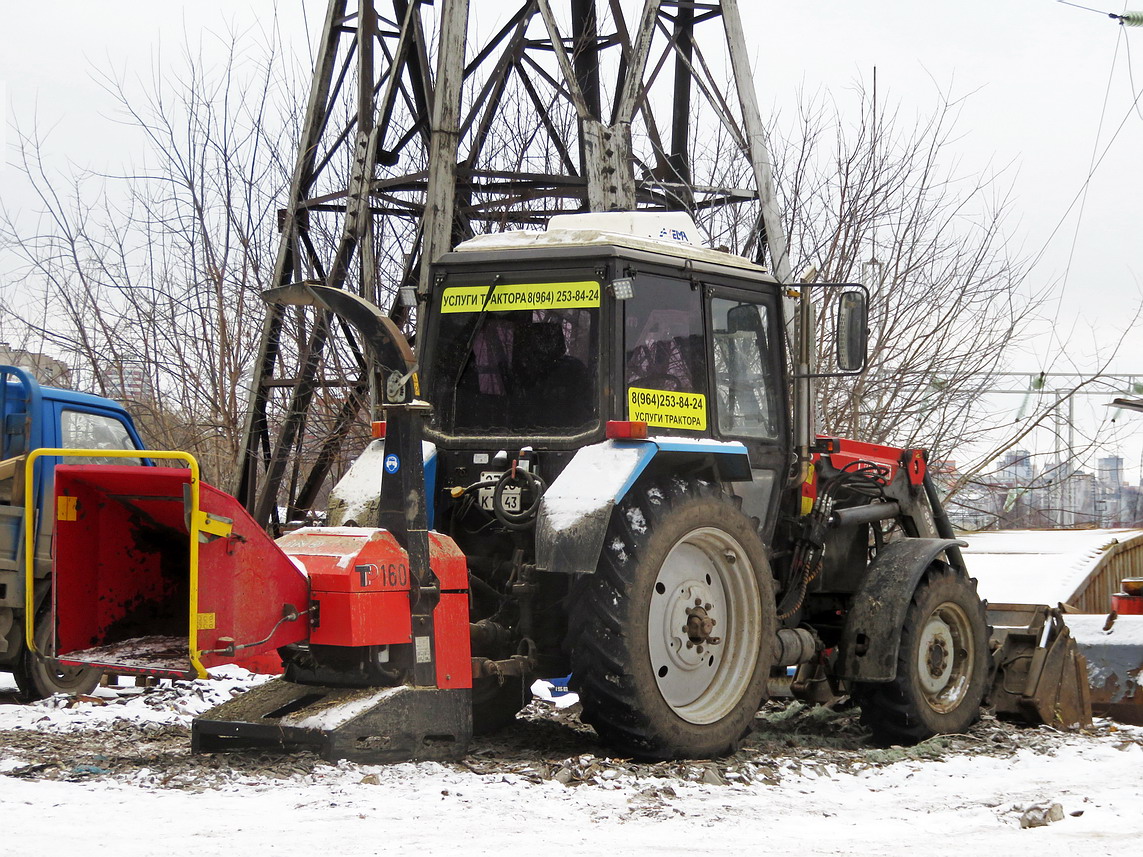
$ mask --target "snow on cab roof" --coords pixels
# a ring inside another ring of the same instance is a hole
[[[455,251],[468,252],[597,246],[614,246],[738,268],[763,274],[767,269],[740,256],[694,243],[699,231],[688,214],[677,212],[609,212],[553,216],[546,230],[514,230],[477,236],[458,245]]]

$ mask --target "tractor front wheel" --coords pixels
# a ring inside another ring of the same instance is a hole
[[[581,577],[573,592],[570,614],[570,635],[573,684],[583,703],[582,719],[591,724],[604,741],[625,754],[647,759],[710,757],[732,751],[748,728],[762,702],[774,657],[773,642],[776,625],[771,572],[755,524],[740,511],[735,501],[708,483],[673,480],[632,493],[613,513],[596,573]]]
[[[875,742],[884,745],[898,744],[911,745],[937,734],[963,733],[978,717],[988,680],[989,663],[988,630],[985,607],[976,592],[975,581],[939,562],[929,569],[915,590],[904,621],[898,654],[896,678],[892,682],[857,685],[854,695],[861,707],[863,724],[872,731]]]

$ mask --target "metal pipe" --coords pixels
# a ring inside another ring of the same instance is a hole
[[[829,526],[835,528],[871,523],[896,517],[900,514],[900,505],[896,502],[884,502],[880,503],[871,503],[861,506],[834,510],[829,517]]]
[[[822,647],[817,637],[812,630],[802,628],[795,629],[780,629],[775,636],[778,644],[777,666],[792,666],[813,661]]]

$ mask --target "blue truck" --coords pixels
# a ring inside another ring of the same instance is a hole
[[[26,492],[34,492],[36,541],[34,606],[37,640],[51,638],[51,604],[50,593],[51,549],[55,515],[41,513],[52,496],[53,458],[44,458],[36,469],[32,485],[25,485],[24,460],[30,451],[40,448],[93,449],[144,449],[144,445],[132,420],[123,406],[109,399],[79,392],[43,386],[25,369],[0,364],[0,414],[3,420],[0,441],[0,670],[13,673],[22,700],[43,698],[58,692],[79,693],[90,691],[99,680],[99,671],[87,668],[51,668],[41,659],[31,656],[24,641],[27,617],[24,554]]]

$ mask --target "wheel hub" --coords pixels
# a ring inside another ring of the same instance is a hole
[[[704,603],[701,598],[695,598],[695,606],[686,608],[687,622],[682,631],[687,634],[689,646],[695,646],[701,654],[703,644],[716,645],[721,641],[719,637],[711,637],[711,632],[718,621],[708,614],[712,607],[711,603]]]
[[[953,671],[953,659],[950,655],[953,646],[952,632],[948,624],[937,615],[932,615],[922,631],[921,642],[918,652],[919,657],[918,674],[922,686],[927,694],[937,694],[947,685]]]
[[[667,653],[670,663],[667,669],[695,670],[704,667],[709,669],[717,664],[717,653],[709,649],[721,639],[710,637],[711,632],[718,623],[718,608],[710,601],[714,594],[711,587],[701,580],[691,578],[676,588],[671,598],[663,628]],[[716,657],[714,663],[709,660],[712,656]]]

